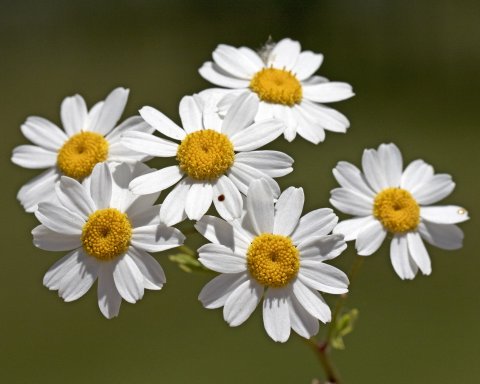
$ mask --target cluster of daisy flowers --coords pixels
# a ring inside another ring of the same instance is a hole
[[[44,250],[69,252],[47,271],[43,283],[66,301],[78,300],[97,280],[98,306],[104,316],[110,318],[118,315],[122,299],[133,304],[142,298],[145,289],[160,290],[167,280],[160,264],[149,253],[164,251],[184,244],[185,236],[173,226],[187,219],[196,221],[195,229],[210,242],[198,249],[198,260],[204,267],[219,273],[200,292],[199,299],[206,308],[223,308],[224,319],[231,327],[243,324],[261,301],[265,331],[274,341],[286,342],[292,330],[308,339],[319,331],[319,322],[331,321],[331,310],[320,293],[343,294],[348,291],[349,280],[346,274],[327,262],[345,251],[346,241],[354,240],[358,255],[375,254],[389,233],[392,267],[401,279],[413,279],[419,269],[424,274],[431,274],[431,262],[423,241],[444,249],[456,249],[462,246],[463,234],[456,224],[468,219],[467,211],[457,206],[431,206],[452,192],[454,184],[449,175],[435,174],[432,167],[421,160],[414,161],[403,170],[402,154],[394,144],[383,144],[377,149],[365,150],[362,160],[363,172],[350,163],[340,162],[332,172],[341,187],[333,190],[330,202],[337,210],[355,217],[340,222],[331,208],[321,208],[303,215],[304,195],[302,188],[289,187],[282,192],[276,179],[292,172],[293,159],[283,152],[260,149],[282,135],[290,142],[298,135],[315,145],[325,140],[325,131],[346,132],[350,122],[345,116],[324,104],[353,97],[352,87],[348,83],[330,81],[315,74],[323,60],[323,55],[302,50],[299,43],[288,38],[274,44],[268,44],[258,52],[246,47],[218,46],[213,53],[213,61],[205,63],[199,71],[203,77],[221,88],[212,88],[182,99],[179,104],[180,126],[154,107],[145,106],[134,116],[118,123],[127,102],[128,90],[119,87],[89,110],[80,95],[65,98],[61,106],[62,129],[42,117],[29,117],[21,127],[22,133],[35,145],[20,145],[13,150],[12,161],[21,167],[46,170],[21,188],[17,197],[27,212],[33,212],[41,224],[32,231],[34,245]],[[157,170],[142,163],[154,157],[173,158],[176,164]],[[171,187],[161,204],[156,204],[161,192]],[[217,212],[220,217],[207,215],[208,210]]]

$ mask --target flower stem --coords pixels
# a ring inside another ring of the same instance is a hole
[[[343,294],[338,298],[334,309],[325,340],[320,342],[313,338],[308,341],[313,350],[315,351],[325,374],[327,383],[336,384],[340,384],[341,382],[340,376],[334,366],[331,356],[331,342],[337,319],[348,297],[348,294]],[[364,257],[357,255],[353,263],[348,275],[350,283],[349,289],[351,290],[354,281],[364,260]]]

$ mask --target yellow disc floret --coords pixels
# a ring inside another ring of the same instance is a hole
[[[80,180],[90,175],[95,165],[106,160],[108,156],[108,151],[109,147],[108,142],[101,134],[93,132],[85,131],[76,134],[69,138],[62,147],[58,153],[57,160],[57,166],[64,175]]]
[[[210,129],[191,132],[183,139],[177,150],[176,158],[179,163],[180,168],[192,178],[198,180],[213,180],[218,178],[231,168],[234,162],[235,156],[233,144],[226,135]]]
[[[416,229],[420,221],[420,208],[418,204],[411,194],[411,193],[406,190],[399,188],[386,188],[377,194],[374,201],[373,210],[373,214],[383,225],[387,230],[393,233],[402,233],[414,230]]]
[[[277,288],[286,286],[297,275],[300,265],[298,249],[294,246],[291,239],[286,236],[265,233],[256,237],[251,243],[247,251],[247,265],[250,273],[261,285]]]
[[[300,82],[292,72],[280,69],[270,68],[265,68],[256,73],[250,83],[250,89],[256,93],[262,101],[278,104],[292,106],[301,102],[302,98],[302,87]]]
[[[84,225],[82,231],[81,239],[84,250],[90,255],[100,260],[105,261],[111,260],[125,252],[129,246],[132,233],[132,227],[127,215],[114,208],[107,208],[96,211],[90,215],[87,221]]]

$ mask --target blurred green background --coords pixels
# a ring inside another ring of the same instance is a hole
[[[117,85],[132,89],[125,116],[133,115],[142,105],[152,105],[178,121],[177,105],[181,97],[211,87],[196,71],[219,43],[259,48],[270,35],[277,40],[287,36],[300,41],[303,48],[325,54],[325,61],[318,74],[352,84],[357,96],[348,101],[330,104],[348,116],[352,124],[347,135],[329,133],[325,142],[315,146],[298,138],[292,145],[280,139],[270,145],[295,157],[295,172],[279,180],[281,186],[303,186],[306,196],[305,212],[328,205],[329,190],[337,186],[330,171],[340,159],[360,164],[362,149],[376,147],[383,142],[397,142],[407,162],[420,157],[435,166],[436,171],[452,174],[458,187],[443,203],[465,205],[473,219],[462,225],[466,236],[463,250],[450,252],[428,247],[433,263],[433,275],[404,283],[394,273],[388,257],[388,243],[365,262],[347,305],[361,310],[355,332],[346,339],[347,349],[333,354],[346,383],[473,383],[479,380],[480,333],[479,270],[478,202],[480,194],[479,170],[480,4],[477,0],[397,1],[364,0],[324,1],[200,1],[196,0],[156,1],[139,0],[93,1],[0,1],[0,6],[0,109],[2,120],[2,189],[0,293],[0,383],[149,383],[309,383],[322,372],[313,354],[299,337],[294,336],[284,345],[273,343],[264,333],[259,310],[240,328],[227,328],[220,310],[205,310],[197,300],[198,292],[211,276],[185,274],[169,261],[166,254],[156,255],[166,271],[168,282],[161,292],[147,292],[143,300],[133,306],[123,302],[119,319],[105,320],[97,308],[95,287],[79,301],[67,304],[41,285],[44,273],[63,254],[41,251],[32,246],[30,231],[37,224],[34,217],[23,212],[14,195],[22,185],[39,172],[14,167],[9,159],[14,146],[26,143],[18,128],[28,115],[41,115],[59,124],[59,106],[64,97],[80,92],[90,105],[103,98]],[[345,270],[353,262],[353,244],[335,263]],[[189,243],[197,247],[203,241],[195,235]],[[330,304],[336,297],[325,295]]]

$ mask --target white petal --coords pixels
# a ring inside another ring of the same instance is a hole
[[[71,136],[77,133],[86,128],[87,108],[84,99],[78,94],[73,96],[65,98],[61,105],[61,118],[64,129],[68,136]]]
[[[214,84],[222,87],[233,88],[248,88],[250,80],[236,78],[225,72],[216,64],[211,62],[205,62],[199,70],[200,75],[207,80]]]
[[[383,189],[390,187],[388,182],[378,155],[377,151],[373,149],[365,149],[362,158],[362,165],[365,177],[371,187],[375,192],[379,192]]]
[[[59,290],[59,284],[62,279],[75,265],[79,263],[78,259],[80,254],[83,253],[83,250],[79,248],[74,250],[63,257],[50,267],[43,279],[43,285],[52,290]]]
[[[302,102],[302,107],[296,106],[293,108],[295,109],[298,121],[297,131],[300,136],[306,140],[313,143],[313,144],[317,144],[324,141],[325,137],[325,133],[324,129],[319,122],[312,120],[313,116],[309,116],[303,107],[304,102]]]
[[[368,197],[373,198],[377,195],[371,188],[368,184],[364,176],[357,167],[349,163],[344,161],[340,161],[333,170],[333,174],[338,183],[343,187],[357,192]]]
[[[119,125],[105,136],[109,142],[110,146],[114,143],[116,143],[120,140],[122,135],[130,132],[134,132],[153,133],[154,128],[147,123],[141,116],[137,115],[126,119]],[[111,151],[111,148],[109,148],[109,155]]]
[[[168,137],[179,140],[183,140],[186,136],[186,132],[161,112],[149,106],[144,106],[139,112],[143,119],[152,126],[158,131]]]
[[[131,245],[140,249],[142,249],[148,252],[158,252],[173,248],[183,244],[185,237],[178,229],[166,226],[162,224],[163,225],[152,225],[134,228],[132,231]]]
[[[221,69],[234,76],[241,79],[251,79],[255,73],[259,70],[259,67],[254,63],[238,49],[227,45],[219,44],[212,55],[214,61]]]
[[[383,226],[378,220],[374,220],[364,227],[362,231],[360,231],[357,237],[355,245],[357,251],[359,255],[366,256],[373,254],[381,245],[386,237],[387,233]]]
[[[453,224],[439,224],[423,221],[421,221],[419,225],[418,229],[423,239],[424,239],[431,244],[442,249],[453,250],[461,248],[463,244],[463,231],[457,226]]]
[[[330,309],[320,294],[314,291],[307,287],[297,278],[293,283],[293,292],[295,296],[298,300],[302,307],[310,314],[324,323],[331,321],[331,313]]]
[[[274,205],[272,192],[268,184],[264,179],[251,181],[248,191],[246,205],[247,203],[247,212],[250,218],[253,228],[258,236],[263,233],[273,233],[274,223]]]
[[[272,66],[276,68],[291,70],[294,68],[300,53],[301,48],[299,42],[286,38],[278,42],[272,50],[269,55],[267,63],[268,67]]]
[[[351,85],[347,83],[341,82],[328,82],[319,84],[311,85],[304,83],[303,87],[303,97],[309,100],[322,103],[336,102],[350,98],[354,96]]]
[[[117,259],[113,272],[113,276],[116,288],[123,299],[130,303],[134,303],[142,298],[144,294],[143,275],[131,257],[127,253]]]
[[[263,321],[266,332],[275,342],[286,342],[290,335],[290,316],[289,311],[288,298],[291,288],[271,288],[267,290],[263,303]]]
[[[374,217],[370,215],[370,216],[356,218],[344,220],[337,224],[335,228],[333,229],[333,233],[337,234],[343,234],[345,237],[345,241],[349,241],[357,239],[360,232],[365,228],[375,221]]]
[[[323,54],[316,54],[310,51],[302,51],[299,55],[296,63],[292,70],[295,74],[298,80],[302,81],[308,78],[314,74],[318,70],[321,65],[323,61]]]
[[[179,106],[179,112],[183,127],[186,132],[189,133],[203,129],[202,114],[202,110],[197,102],[194,97],[190,96],[184,96],[181,100]]]
[[[236,254],[229,248],[223,245],[218,244],[208,243],[198,249],[199,258],[198,259],[204,266],[214,271],[221,273],[234,273],[243,272],[247,269],[245,257]]]
[[[161,169],[157,171],[146,174],[138,177],[131,181],[129,187],[133,193],[142,195],[147,194],[158,192],[168,188],[173,185],[177,182],[183,177],[183,173],[179,166],[170,166]]]
[[[451,205],[447,206],[442,206],[420,207],[420,215],[422,219],[431,222],[439,224],[454,224],[458,223],[463,222],[469,219],[468,212],[463,208],[458,206]]]
[[[132,214],[126,213],[130,221],[133,228],[146,226],[153,225],[159,225],[161,221],[160,218],[160,213],[161,205],[160,204],[152,206],[153,205],[146,206],[143,210],[135,209]]]
[[[334,132],[345,133],[350,126],[350,122],[344,115],[334,109],[304,99],[299,105],[296,105],[296,109],[308,120],[318,124],[325,129]]]
[[[86,220],[90,214],[96,210],[96,206],[85,187],[76,180],[62,175],[60,182],[56,186],[57,197],[64,207],[74,212]]]
[[[212,309],[224,306],[227,299],[232,292],[241,284],[247,280],[247,274],[244,272],[233,274],[222,274],[209,281],[203,288],[199,294],[198,298],[202,303],[205,308]]]
[[[273,233],[286,236],[290,236],[297,225],[303,209],[304,201],[304,193],[302,188],[288,187],[280,196],[275,205],[274,228]]]
[[[128,132],[122,135],[121,144],[132,150],[155,157],[172,157],[176,155],[178,147],[178,144],[172,142],[155,136],[149,133],[132,131],[133,132]]]
[[[71,235],[61,234],[53,231],[49,229],[43,225],[39,225],[32,230],[33,240],[34,245],[39,248],[50,251],[66,251],[74,249],[80,247],[81,245],[80,235]]]
[[[235,155],[235,162],[245,164],[262,172],[273,178],[285,176],[286,175],[293,171],[292,165],[294,161],[291,157],[279,151],[265,150],[258,150],[260,151],[244,152],[240,152]]]
[[[342,253],[347,248],[343,235],[339,234],[327,235],[309,238],[298,245],[297,248],[299,251],[302,259],[323,261],[333,259]]]
[[[82,232],[82,228],[86,221],[78,215],[58,205],[47,202],[43,202],[38,205],[37,211],[35,211],[35,215],[39,221],[52,231],[62,234],[73,235],[80,235]]]
[[[213,243],[222,245],[227,247],[233,250],[236,241],[239,241],[234,237],[234,233],[232,225],[226,221],[222,219],[212,216],[204,215],[195,225],[195,229],[203,236],[208,240]],[[248,246],[241,238],[240,240],[242,244]]]
[[[115,89],[108,95],[103,104],[99,113],[98,117],[90,129],[95,132],[105,135],[113,129],[120,118],[125,108],[126,103],[128,98],[129,90],[124,88],[119,87]]]
[[[114,162],[121,163],[133,164],[136,162],[141,162],[149,160],[152,156],[133,150],[122,144],[119,139],[116,143],[110,143],[108,157],[107,161],[110,163]]]
[[[255,309],[263,294],[263,287],[253,280],[247,280],[238,286],[230,295],[226,301],[223,311],[225,321],[232,327],[238,326],[248,319],[248,318]]]
[[[65,302],[70,302],[76,300],[85,294],[93,284],[97,278],[99,262],[94,258],[85,254],[84,252],[79,252],[78,261],[64,276],[59,283],[59,296],[63,298]]]
[[[424,275],[429,275],[432,269],[431,266],[431,261],[427,251],[423,242],[420,236],[417,232],[409,232],[406,234],[407,240],[409,253],[414,262],[415,262]]]
[[[310,259],[308,260],[301,260],[298,278],[301,281],[306,285],[314,289],[333,294],[342,294],[348,292],[349,281],[347,275],[337,268],[317,260]]]
[[[319,324],[318,320],[307,312],[300,303],[296,297],[292,295],[289,300],[290,312],[290,318],[291,326],[294,331],[301,336],[305,338],[309,338],[317,334],[319,330]]]
[[[144,279],[144,284],[145,288],[150,289],[157,290],[161,289],[166,282],[166,278],[163,270],[159,263],[151,255],[144,251],[140,249],[134,247],[130,247],[127,253],[132,258],[139,269],[143,275]]]
[[[436,174],[421,186],[414,192],[412,194],[419,204],[426,205],[433,204],[441,200],[447,196],[452,192],[455,187],[455,184],[452,180],[450,175],[446,174]]]
[[[136,177],[155,171],[151,168],[142,163],[129,164],[125,163],[120,163],[111,168],[113,182],[112,187],[112,194],[110,202],[110,206],[119,210],[129,215],[134,215],[138,212],[144,212],[147,208],[151,208],[160,195],[160,192],[144,195],[134,195],[128,188],[130,181]]]
[[[337,223],[339,218],[334,214],[332,209],[328,208],[323,208],[312,211],[300,218],[297,226],[291,236],[294,243],[297,244],[306,240],[313,236],[321,236],[330,233]]]
[[[55,202],[57,198],[55,191],[55,184],[60,176],[56,168],[52,168],[45,171],[32,179],[27,183],[21,187],[17,195],[17,198],[27,212],[34,212],[37,208],[37,204],[42,201],[48,201]]]
[[[264,66],[265,65],[263,61],[257,53],[253,50],[247,47],[238,47],[238,51],[240,52],[251,61],[254,66],[255,64],[255,70],[257,71],[261,70]]]
[[[194,220],[199,220],[207,211],[210,207],[212,203],[213,195],[213,189],[211,184],[207,182],[193,182],[189,190],[185,204],[185,211],[189,219]]]
[[[184,179],[180,181],[166,197],[161,207],[160,212],[160,220],[164,223],[169,226],[174,225],[183,220],[187,217],[185,211],[185,202],[187,198],[190,188],[190,184]]]
[[[395,144],[392,143],[388,144],[380,144],[378,151],[378,158],[384,171],[384,173],[388,186],[393,187],[399,187],[401,183],[402,172],[403,166],[403,161],[402,156],[398,148]]]
[[[112,194],[112,177],[110,169],[107,163],[98,163],[94,168],[90,177],[90,194],[98,210],[100,209],[109,208]]]
[[[280,193],[280,189],[277,182],[266,174],[259,170],[247,165],[240,163],[234,163],[227,175],[231,181],[232,181],[242,194],[247,195],[250,183],[254,180],[264,179],[268,184],[274,196],[277,197]]]
[[[255,123],[231,136],[230,138],[234,146],[235,151],[251,151],[261,147],[269,143],[274,140],[283,133],[284,127],[283,122],[276,120],[269,120],[271,121],[266,121]]]
[[[240,192],[233,182],[226,176],[222,175],[216,182],[213,187],[213,202],[219,215],[226,220],[232,220],[239,217],[242,214],[243,202]]]
[[[25,123],[21,126],[21,130],[25,137],[33,143],[43,148],[56,152],[59,150],[68,139],[67,135],[58,127],[56,125],[45,119],[40,117],[32,116],[27,119]]]
[[[57,153],[43,148],[31,145],[22,145],[15,147],[12,154],[11,161],[15,164],[22,167],[32,169],[39,169],[51,167],[55,167],[57,160]]]
[[[115,263],[99,263],[98,278],[98,286],[97,290],[98,304],[99,308],[104,316],[109,319],[118,316],[122,299],[115,285],[113,274]]]
[[[221,132],[229,137],[232,137],[243,130],[248,126],[251,125],[258,110],[259,101],[257,96],[250,92],[244,92],[238,96],[228,110],[223,122]]]
[[[373,198],[364,195],[352,190],[345,188],[336,188],[331,191],[331,197],[329,201],[335,207],[344,213],[358,216],[362,216],[371,215],[373,210]]]
[[[418,188],[424,184],[432,178],[434,173],[433,167],[422,160],[415,160],[409,164],[403,173],[401,179],[401,188],[408,190],[412,193],[416,192]]]
[[[417,272],[418,268],[410,257],[409,255],[408,248],[407,237],[403,235],[395,235],[391,242],[390,249],[390,256],[393,267],[398,276],[402,279],[413,279]]]

